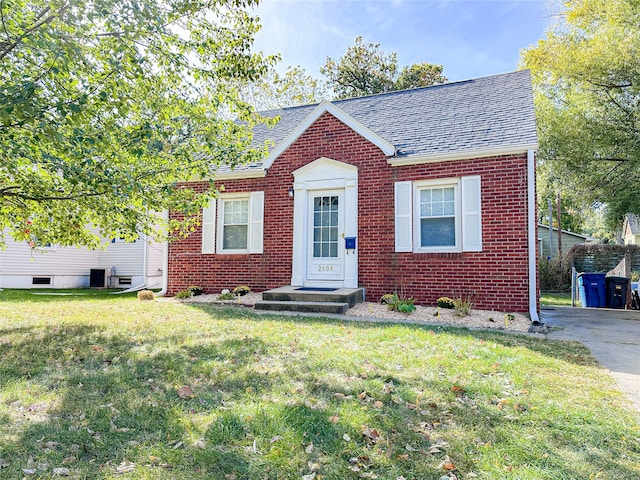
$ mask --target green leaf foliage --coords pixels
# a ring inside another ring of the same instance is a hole
[[[250,148],[252,124],[259,120],[247,104],[239,100],[233,85],[240,79],[257,80],[275,60],[250,51],[259,22],[250,12],[257,0],[92,0],[4,0],[0,5],[0,231],[22,241],[96,247],[100,236],[133,239],[142,232],[158,237],[161,230],[187,234],[197,220],[197,212],[215,191],[198,192],[177,186],[186,179],[210,179],[212,170],[222,163],[233,165],[259,158],[263,152]],[[170,209],[184,212],[184,219],[167,223],[158,213]]]
[[[532,71],[540,140],[540,168],[554,191],[569,192],[586,206],[606,204],[609,226],[617,226],[626,211],[640,213],[640,197],[635,194],[640,176],[640,26],[640,3],[636,0],[577,0],[560,3],[560,21],[549,30],[546,37],[523,54],[523,64]]]
[[[409,67],[404,67],[399,74],[398,70],[397,57],[395,51],[388,54],[380,50],[380,43],[365,43],[360,35],[355,40],[354,45],[350,46],[344,56],[339,59],[327,58],[324,66],[319,70],[327,79],[327,83],[338,99],[362,96],[404,89],[427,86],[448,81],[442,74],[443,66],[426,63],[415,64]]]

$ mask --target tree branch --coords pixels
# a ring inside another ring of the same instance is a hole
[[[64,4],[58,11],[53,13],[45,18],[42,18],[50,12],[50,7],[47,7],[35,17],[36,24],[26,30],[13,41],[9,41],[5,42],[0,51],[0,60],[2,60],[22,42],[22,40],[42,26],[52,21],[64,11],[68,6],[68,4]]]

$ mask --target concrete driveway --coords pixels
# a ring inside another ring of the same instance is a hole
[[[548,338],[562,340],[576,340],[584,344],[601,364],[610,371],[622,390],[627,393],[638,409],[640,409],[640,311],[589,308],[553,307],[543,307],[541,313],[541,319],[549,328]]]

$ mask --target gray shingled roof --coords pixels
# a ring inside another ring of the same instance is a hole
[[[404,158],[452,154],[464,152],[537,144],[536,128],[530,75],[528,70],[421,88],[387,93],[332,102],[335,106],[396,147],[396,158]],[[270,139],[276,146],[316,108],[317,104],[260,112],[263,116],[271,118],[280,117],[280,121],[273,127],[258,126],[254,131],[254,142],[259,145]]]
[[[636,235],[640,234],[640,217],[637,215],[632,213],[628,213],[625,215],[632,235]]]

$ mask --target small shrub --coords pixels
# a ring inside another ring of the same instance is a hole
[[[218,295],[217,300],[235,300],[236,296],[228,289],[223,289],[220,295]]]
[[[510,322],[516,321],[515,320],[515,315],[510,313],[507,313],[504,315],[505,319],[505,326],[508,327]]]
[[[379,301],[380,304],[387,305],[394,301],[394,300],[397,296],[397,295],[389,293],[387,293],[382,296]]]
[[[238,286],[234,288],[232,293],[236,296],[242,296],[246,295],[251,292],[251,288],[247,286]]]
[[[640,281],[640,271],[632,271],[631,274],[631,281],[635,282]]]
[[[391,294],[392,298],[387,300],[387,305],[389,310],[396,311],[409,314],[416,310],[414,303],[416,301],[412,298],[401,295],[395,294]]]
[[[143,301],[155,300],[155,295],[153,291],[149,290],[142,290],[137,293],[137,296],[138,300]]]
[[[567,256],[559,256],[551,259],[543,258],[538,259],[538,264],[540,283],[540,290],[545,291],[558,292],[569,291],[571,287],[571,264]]]
[[[203,288],[199,286],[189,286],[186,290],[193,296],[198,296],[203,294],[204,292]]]
[[[441,308],[452,309],[456,308],[455,307],[455,303],[454,299],[447,297],[439,297],[437,301],[437,306]]]
[[[471,294],[454,299],[454,305],[455,315],[459,317],[464,317],[470,314],[473,308],[474,304],[473,298]]]
[[[181,291],[180,291],[175,294],[175,298],[180,300],[190,298],[192,297],[192,293],[188,290],[183,290]]]

